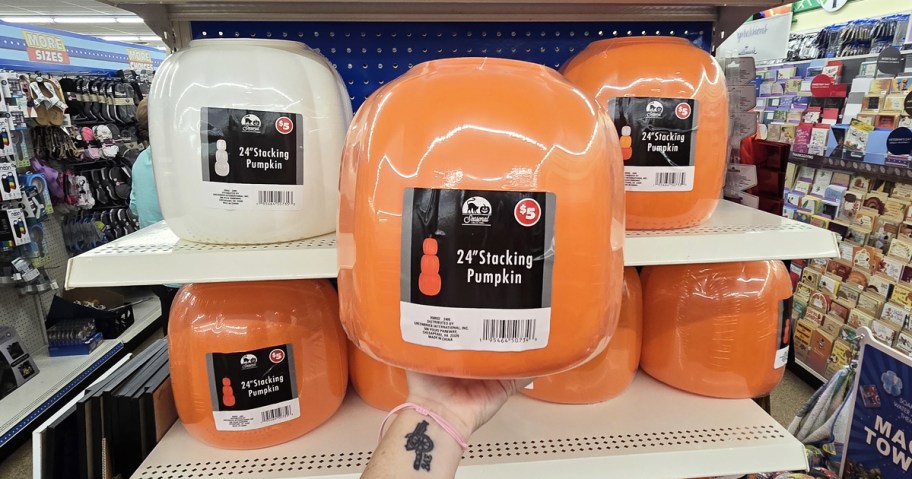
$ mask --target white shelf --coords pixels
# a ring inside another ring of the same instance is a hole
[[[162,222],[68,260],[66,288],[177,283],[331,278],[336,276],[337,265],[334,234],[303,241],[254,246],[209,245],[179,240]],[[836,238],[832,232],[722,200],[711,220],[700,226],[677,230],[628,232],[625,247],[625,265],[632,266],[720,262],[748,260],[810,258],[839,256]]]
[[[337,265],[334,234],[301,241],[253,246],[211,245],[179,240],[163,221],[70,259],[67,267],[66,288],[109,286],[127,286],[172,283],[213,282],[330,278],[336,276]]]
[[[572,477],[576,479],[615,477],[653,479],[731,475],[764,471],[805,469],[807,465],[803,446],[751,400],[730,400],[706,398],[675,390],[640,373],[630,388],[618,398],[601,404],[586,406],[564,406],[545,403],[519,396],[511,399],[496,417],[474,435],[456,476],[463,479],[490,478]],[[132,477],[136,479],[148,479],[172,476],[193,479],[226,473],[252,479],[331,477],[335,479],[358,478],[377,443],[377,429],[385,413],[368,406],[351,393],[338,413],[325,424],[309,434],[280,446],[248,451],[215,449],[193,439],[181,423],[176,423]]]
[[[796,358],[794,361],[795,364],[806,371],[814,377],[824,383],[828,381],[825,377],[815,370],[806,364]]]
[[[838,256],[838,246],[835,234],[830,231],[727,201],[721,201],[713,216],[701,226],[676,230],[656,231],[628,231],[625,244],[625,265],[632,266],[675,264],[708,263],[778,259],[817,258]]]
[[[46,350],[32,355],[39,370],[39,374],[15,390],[0,401],[0,447],[29,426],[38,417],[52,407],[73,389],[81,384],[87,376],[103,365],[123,348],[123,342],[131,339],[144,330],[160,316],[161,308],[157,298],[137,305],[134,311],[136,320],[118,339],[104,340],[88,355],[77,356],[49,357]]]

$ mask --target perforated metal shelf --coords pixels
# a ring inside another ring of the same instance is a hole
[[[104,340],[91,354],[80,356],[49,357],[46,350],[38,351],[31,351],[40,373],[0,401],[0,447],[25,430],[42,414],[51,408],[96,370],[104,365],[123,348],[123,341],[127,341],[146,329],[160,316],[161,310],[160,303],[156,300],[139,303],[134,309],[135,321],[118,339]]]
[[[492,478],[572,477],[576,479],[612,477],[625,478],[671,478],[731,475],[762,471],[803,469],[807,465],[802,445],[751,400],[726,400],[701,397],[670,388],[641,373],[625,393],[606,403],[584,406],[553,405],[522,397],[513,397],[495,418],[474,435],[456,477],[463,478]],[[359,477],[376,444],[377,428],[385,413],[369,407],[352,393],[332,419],[311,433],[286,444],[252,451],[234,451],[211,448],[192,438],[180,422],[174,426],[137,471],[132,479],[174,478],[193,479],[231,474],[253,479],[332,477],[337,479]]]
[[[209,245],[179,240],[164,223],[160,223],[73,258],[69,261],[66,282],[66,288],[176,283],[335,278],[337,267],[334,234],[302,241],[253,246]],[[722,200],[711,220],[698,227],[665,231],[628,231],[625,246],[625,264],[629,266],[720,262],[750,260],[831,257],[839,256],[836,238],[831,232]]]

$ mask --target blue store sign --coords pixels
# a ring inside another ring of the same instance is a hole
[[[842,478],[847,479],[896,479],[912,477],[912,359],[870,338],[870,333],[866,330],[866,337],[859,362],[858,371],[855,383],[853,411],[845,453]]]

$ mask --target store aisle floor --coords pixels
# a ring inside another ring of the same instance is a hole
[[[795,414],[813,393],[814,389],[790,372],[786,371],[784,379],[772,393],[771,403],[772,407],[772,415],[782,426],[787,426]],[[0,464],[0,478],[7,479],[26,479],[31,478],[32,464],[32,453],[31,440],[13,454],[5,461]]]

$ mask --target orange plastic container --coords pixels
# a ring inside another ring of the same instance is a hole
[[[667,384],[693,393],[722,398],[748,398],[766,395],[781,381],[787,359],[791,330],[788,317],[780,312],[780,302],[791,296],[791,282],[786,268],[781,261],[746,262],[645,267],[641,275],[644,303],[643,348],[640,366],[646,373]]]
[[[343,158],[338,236],[339,284],[343,325],[357,347],[379,360],[401,368],[442,375],[475,378],[529,377],[557,373],[580,364],[603,350],[616,325],[622,285],[623,195],[618,141],[613,127],[591,98],[550,68],[525,62],[486,58],[458,58],[423,63],[375,92],[360,109],[349,132]]]
[[[578,367],[560,374],[535,379],[530,387],[520,391],[525,395],[545,401],[568,404],[591,404],[605,401],[619,395],[630,385],[634,378],[639,365],[642,336],[642,293],[640,281],[635,268],[628,267],[624,269],[624,285],[620,316],[616,330],[606,349],[593,359]]]
[[[624,160],[627,201],[626,210],[627,228],[632,230],[681,228],[700,224],[710,217],[720,199],[725,173],[729,124],[727,89],[723,71],[711,56],[685,39],[653,36],[611,39],[594,42],[564,65],[562,72],[570,80],[596,97],[600,105],[606,108],[618,132]]]
[[[198,284],[184,285],[172,306],[169,330],[170,363],[175,402],[182,422],[194,437],[212,446],[233,449],[252,449],[266,447],[288,441],[311,431],[330,417],[340,405],[347,388],[347,361],[345,336],[339,324],[337,294],[330,284],[322,280]]]
[[[356,392],[367,404],[375,408],[388,411],[405,402],[408,395],[408,386],[405,371],[385,364],[374,359],[350,343],[349,348],[349,377]]]

